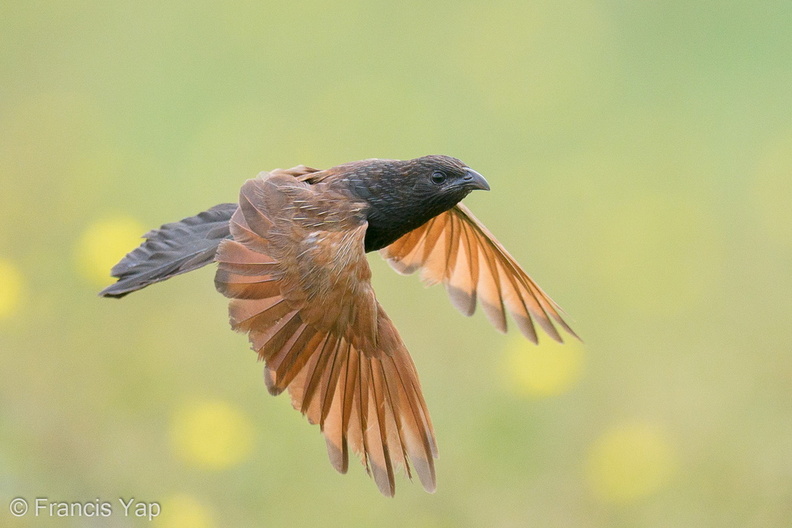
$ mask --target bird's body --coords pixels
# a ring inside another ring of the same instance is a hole
[[[509,311],[526,337],[536,342],[535,319],[552,338],[562,340],[554,324],[575,335],[558,313],[558,309],[483,226],[459,202],[473,189],[490,189],[485,179],[458,160],[444,156],[428,156],[411,160],[362,160],[322,171],[303,166],[265,173],[243,184],[238,204],[223,204],[198,215],[148,233],[146,241],[111,270],[120,281],[104,290],[101,295],[117,297],[216,260],[218,267],[214,285],[230,299],[229,313],[232,329],[248,333],[253,348],[265,363],[265,381],[272,395],[288,389],[294,406],[323,429],[332,465],[341,472],[347,471],[350,446],[361,458],[383,494],[394,495],[396,467],[413,468],[427,491],[435,490],[434,458],[438,455],[433,430],[415,368],[396,329],[376,299],[365,252],[377,250],[402,274],[421,270],[425,281],[445,283],[454,305],[469,316],[479,301],[496,328],[506,331],[505,311]]]

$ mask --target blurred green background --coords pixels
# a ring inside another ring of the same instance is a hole
[[[0,12],[0,522],[4,526],[134,526],[149,522],[124,515],[117,498],[161,502],[162,514],[152,527],[282,526],[563,527],[779,527],[792,525],[792,273],[792,2],[545,0],[522,2],[99,2],[2,2]],[[291,409],[287,397],[270,398],[245,337],[228,331],[225,299],[214,291],[209,267],[116,301],[97,298],[110,266],[149,229],[234,199],[242,182],[262,170],[304,164],[322,167],[368,157],[410,158],[432,152],[457,156],[486,176],[494,190],[472,195],[466,202],[569,315],[584,344],[533,347],[513,333],[502,337],[480,313],[466,321],[450,306],[441,287],[424,289],[416,278],[397,276],[373,254],[375,289],[415,357],[439,440],[438,491],[432,496],[400,477],[395,500],[384,499],[358,464],[342,477],[330,467],[319,431]],[[16,496],[69,502],[112,501],[110,518],[11,516],[8,503]]]

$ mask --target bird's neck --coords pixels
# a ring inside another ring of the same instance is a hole
[[[430,198],[419,200],[412,193],[412,185],[401,185],[406,177],[400,169],[403,162],[392,161],[388,164],[368,165],[358,167],[344,180],[339,180],[352,195],[366,203],[365,213],[368,224],[365,239],[365,252],[380,250],[394,242],[402,236],[422,225],[432,218],[454,206],[462,197],[452,202],[446,197],[437,197],[434,201]]]

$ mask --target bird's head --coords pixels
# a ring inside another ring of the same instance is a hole
[[[432,216],[449,209],[458,203],[474,190],[490,190],[489,185],[482,175],[467,166],[456,158],[440,155],[430,155],[403,162],[401,171],[409,185],[405,185],[405,191],[415,203],[420,203],[433,212]]]
[[[410,160],[367,160],[354,164],[350,181],[353,192],[369,204],[367,219],[369,223],[369,234],[367,240],[367,250],[377,249],[392,242],[400,236],[420,226],[435,216],[452,208],[474,190],[490,190],[489,184],[481,175],[456,158],[440,155],[430,155]]]

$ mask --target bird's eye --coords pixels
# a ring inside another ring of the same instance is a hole
[[[447,178],[445,173],[441,171],[434,171],[432,174],[431,178],[432,182],[436,184],[440,184],[444,182]]]

